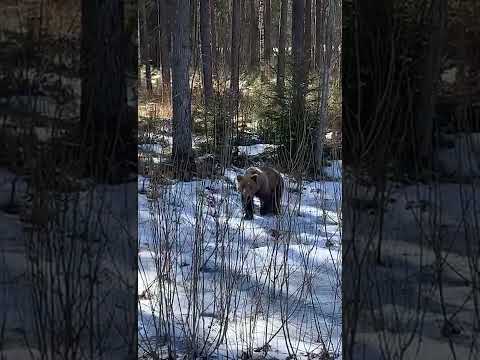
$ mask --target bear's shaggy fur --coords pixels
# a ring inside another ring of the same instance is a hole
[[[277,214],[281,213],[281,200],[284,187],[284,182],[280,173],[275,169],[268,167],[251,167],[246,170],[245,175],[237,175],[238,190],[241,194],[245,213],[245,219],[249,220],[253,219],[253,213],[254,211],[253,200],[256,196],[261,202],[260,214],[263,215],[270,213]]]

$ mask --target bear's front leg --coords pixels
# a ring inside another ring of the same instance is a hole
[[[253,218],[253,213],[254,207],[253,198],[249,199],[247,199],[243,196],[242,195],[242,200],[244,208],[244,214],[245,212],[244,219],[247,220],[252,220]]]
[[[262,215],[266,215],[270,213],[272,213],[272,201],[270,198],[266,198],[261,200],[260,214]]]
[[[280,195],[276,192],[274,196],[273,203],[273,213],[274,215],[278,215],[281,214],[281,195]]]

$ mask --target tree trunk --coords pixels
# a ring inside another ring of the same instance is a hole
[[[203,78],[204,94],[205,104],[208,109],[213,94],[212,71],[212,55],[211,32],[211,18],[210,20],[211,7],[210,0],[200,0],[200,27],[202,59]]]
[[[294,70],[293,68],[294,84],[296,87],[298,100],[302,100],[304,96],[304,85],[305,81],[304,64],[304,19],[305,11],[304,0],[293,0],[292,9],[292,40],[293,62]]]
[[[339,10],[335,6],[335,0],[329,0],[328,12],[325,15],[324,41],[322,46],[325,46],[325,50],[320,59],[318,70],[320,73],[319,96],[319,102],[317,112],[317,123],[315,128],[314,147],[314,158],[315,172],[321,171],[324,145],[324,137],[325,129],[327,124],[328,104],[330,85],[330,75],[333,52],[335,24],[334,20]]]
[[[264,0],[264,14],[263,12],[264,20],[264,60],[266,69],[270,69],[269,68],[271,61],[272,48],[271,41],[271,26],[272,22],[271,13],[271,0]]]
[[[201,44],[199,26],[199,11],[198,0],[191,0],[191,17],[192,15],[191,24],[192,53],[192,66],[196,69],[198,65],[202,63],[201,54]]]
[[[323,27],[323,0],[316,0],[315,5],[315,25],[316,29],[315,34],[315,67],[318,71],[321,66],[321,60],[323,52],[322,43],[323,45],[322,37],[323,31],[322,33]]]
[[[170,100],[171,94],[171,81],[170,42],[171,36],[170,7],[167,0],[157,0],[159,5],[160,29],[160,40],[162,71],[162,98],[167,104]]]
[[[219,34],[222,34],[221,38],[222,60],[223,70],[225,74],[230,71],[231,59],[231,40],[232,18],[228,16],[222,19],[222,25],[219,31]],[[227,1],[228,4],[231,4],[233,0],[231,1]],[[228,6],[226,7],[229,9],[232,7]]]
[[[421,166],[431,170],[433,157],[433,120],[438,81],[440,76],[441,62],[446,34],[448,6],[447,0],[439,0],[432,3],[431,8],[431,27],[430,36],[425,56],[424,67],[422,72],[424,75],[422,80],[417,121],[417,130],[416,132],[418,149],[421,161]]]
[[[240,59],[240,66],[242,69],[244,65],[249,67],[250,61],[248,56],[250,49],[250,40],[249,36],[241,36],[241,42],[240,53],[244,55]],[[247,33],[250,28],[249,5],[247,1],[241,1],[241,14],[240,28],[245,29],[244,33]]]
[[[142,16],[139,15],[137,18],[137,29],[138,49],[137,47],[138,53],[138,64],[142,64],[144,60],[145,54],[144,47],[143,20]]]
[[[138,41],[137,54],[137,64],[141,64],[143,60],[142,49],[142,39],[143,37],[140,30],[141,30],[142,26],[141,25],[141,18],[139,15],[137,18],[137,37]]]
[[[249,67],[252,72],[258,69],[259,61],[259,38],[258,15],[256,3],[256,0],[251,0],[249,9],[250,21],[250,29],[249,33],[250,41],[250,56]]]
[[[225,135],[223,154],[222,158],[223,166],[228,166],[231,162],[233,126],[235,118],[237,114],[239,95],[239,67],[240,45],[240,38],[241,0],[232,0],[232,30],[231,47],[230,70],[230,88],[229,111],[229,116],[227,117],[227,121]]]
[[[217,35],[216,12],[216,7],[215,2],[218,0],[210,0],[210,9],[211,31],[211,36],[212,58],[212,62],[215,76],[218,77],[218,73],[217,69],[218,63],[218,54]]]
[[[286,49],[287,27],[288,5],[288,0],[281,0],[281,8],[280,23],[279,38],[277,70],[277,90],[280,97],[282,97],[284,93],[285,85],[285,77],[286,59],[286,55],[285,53]]]
[[[230,62],[231,66],[231,72],[230,93],[234,101],[234,107],[236,110],[236,103],[238,102],[239,86],[239,73],[240,41],[240,23],[241,13],[240,0],[233,0],[232,15],[232,31],[231,54]]]
[[[137,161],[131,157],[131,144],[135,142],[130,132],[133,128],[129,115],[127,100],[127,82],[126,78],[128,63],[130,40],[124,28],[124,13],[123,2],[112,1],[99,3],[94,0],[82,0],[82,38],[81,42],[82,58],[82,92],[80,129],[81,133],[81,148],[80,161],[85,161],[86,176],[92,176],[101,181],[112,182],[122,181],[128,174],[128,163]]]
[[[312,0],[305,0],[305,40],[304,38],[305,44],[305,65],[307,75],[310,68],[311,57],[312,39],[312,15],[311,11],[312,7]]]
[[[296,156],[305,151],[300,148],[306,132],[304,114],[305,116],[305,77],[304,54],[304,23],[305,5],[304,0],[293,0],[292,7],[292,40],[293,62],[293,85],[295,90],[293,107],[292,112],[292,118],[293,122],[290,127],[290,155]]]
[[[191,179],[193,166],[192,137],[191,98],[189,79],[189,67],[192,55],[191,32],[191,27],[190,0],[177,0],[175,5],[174,20],[175,24],[173,33],[173,37],[172,90],[173,116],[172,124],[173,130],[173,140],[172,159],[174,164],[176,177],[185,180]]]
[[[151,69],[151,47],[147,17],[146,0],[142,0],[141,7],[142,17],[144,42],[145,44],[145,52],[143,62],[145,65],[145,75],[146,87],[148,95],[151,95],[153,90],[152,86]]]
[[[151,36],[150,40],[151,46],[151,65],[159,69],[161,68],[161,60],[160,37],[160,23],[158,5],[158,0],[153,1],[154,10],[152,8],[148,14],[148,21],[151,27]]]

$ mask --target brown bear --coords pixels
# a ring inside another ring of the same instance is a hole
[[[249,220],[253,219],[253,213],[254,209],[253,200],[256,196],[261,202],[260,214],[265,215],[270,213],[279,214],[281,210],[281,200],[284,187],[284,182],[280,173],[275,169],[268,167],[251,167],[246,170],[245,175],[237,175],[238,190],[241,194],[245,215],[245,219]]]

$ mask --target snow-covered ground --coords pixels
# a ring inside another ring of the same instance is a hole
[[[267,149],[272,150],[276,148],[277,147],[276,145],[266,144],[254,144],[256,145],[242,146],[238,146],[238,148],[239,154],[243,155],[252,156],[258,155],[264,153]]]
[[[21,208],[19,212],[4,212],[4,208],[9,201],[14,174],[4,168],[0,168],[0,296],[0,359],[13,360],[62,359],[118,359],[124,357],[133,341],[132,331],[135,327],[134,319],[128,317],[132,312],[132,286],[135,282],[135,257],[133,240],[137,229],[136,217],[132,216],[136,210],[135,183],[108,186],[92,183],[84,191],[68,193],[48,193],[44,207],[37,207],[35,219],[48,221],[48,226],[39,231],[27,221],[31,206],[27,206],[25,181],[19,179],[16,185],[16,204]],[[76,339],[68,345],[64,335],[69,332]],[[102,341],[94,345],[90,341],[96,337]],[[76,357],[66,355],[68,351],[76,351]],[[86,324],[85,319],[92,319],[91,326]],[[91,295],[86,289],[92,289],[95,295]]]
[[[180,354],[196,352],[197,356],[207,358],[250,358],[244,356],[263,356],[267,358],[284,359],[293,354],[298,358],[314,358],[327,351],[341,358],[341,181],[307,182],[300,185],[284,176],[288,186],[282,201],[284,211],[281,216],[259,216],[257,202],[253,221],[244,221],[240,196],[236,190],[236,175],[243,173],[243,169],[227,169],[224,177],[212,180],[201,180],[158,186],[151,185],[148,179],[139,179],[138,219],[139,253],[139,351],[144,353],[155,352],[166,359],[168,347]],[[338,175],[341,164],[336,163]]]
[[[324,167],[323,169],[323,173],[330,179],[335,179],[341,181],[342,179],[342,160],[332,160],[329,165]]]
[[[445,139],[451,142],[452,146],[451,148],[443,148],[438,151],[438,165],[439,169],[444,175],[462,177],[480,177],[480,133],[458,133],[450,136],[443,135]]]
[[[443,182],[436,184],[414,184],[388,183],[386,188],[392,190],[384,218],[382,237],[382,265],[378,265],[375,259],[378,240],[378,215],[375,209],[366,210],[348,206],[344,208],[345,226],[343,247],[351,249],[343,259],[349,266],[344,266],[344,302],[351,305],[343,316],[350,320],[345,325],[350,330],[345,333],[345,348],[352,351],[344,357],[355,359],[480,359],[479,327],[480,321],[478,306],[479,300],[478,257],[480,246],[480,231],[478,217],[480,213],[480,194],[477,183],[464,184]],[[371,198],[367,188],[356,186],[356,202]],[[346,200],[353,188],[344,182]],[[351,221],[355,210],[355,223]],[[351,240],[355,238],[355,247]],[[353,341],[355,346],[349,347]],[[351,225],[355,224],[355,231]]]

